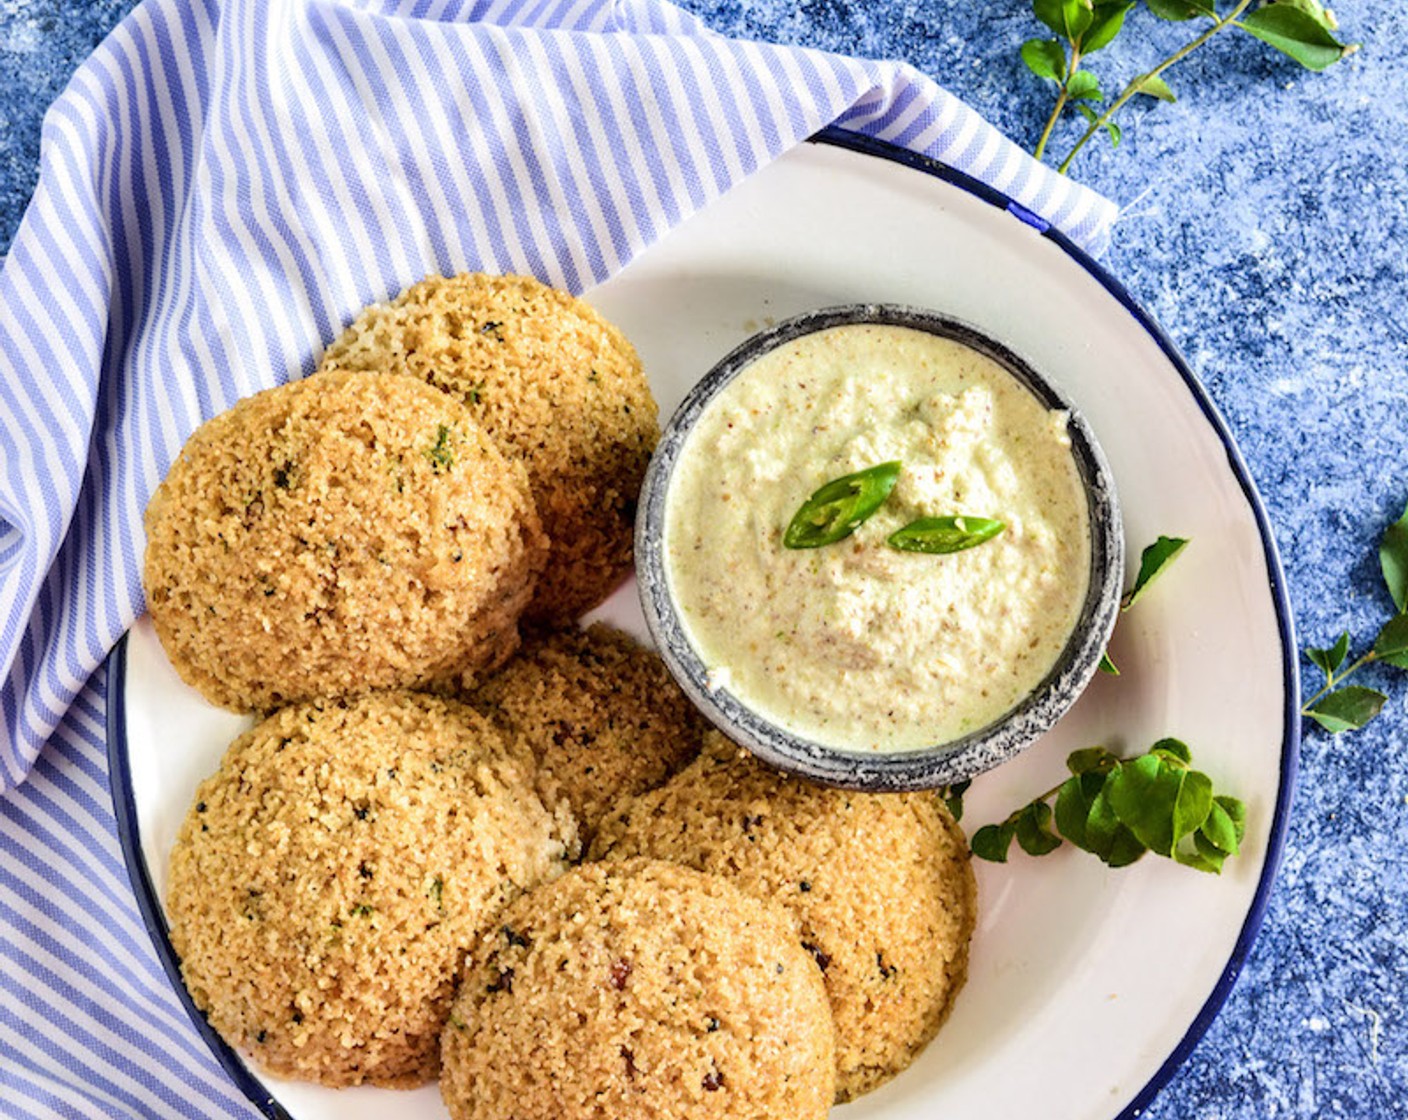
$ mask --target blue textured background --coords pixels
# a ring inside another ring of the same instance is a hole
[[[1105,262],[1172,335],[1228,419],[1267,503],[1282,551],[1302,643],[1327,645],[1345,628],[1362,649],[1391,610],[1374,559],[1378,535],[1408,502],[1408,95],[1408,12],[1401,0],[1364,0],[1338,9],[1344,37],[1364,41],[1363,50],[1322,75],[1309,74],[1244,35],[1225,34],[1168,76],[1182,97],[1176,105],[1129,107],[1120,150],[1093,144],[1074,169],[1077,177],[1117,200],[1125,210]],[[1145,1115],[1173,1120],[1408,1116],[1408,863],[1408,675],[1386,669],[1366,676],[1392,694],[1384,716],[1364,731],[1336,737],[1308,728],[1287,852],[1261,936],[1221,1017]],[[721,32],[909,60],[964,97],[1012,137],[1030,147],[1042,126],[1050,94],[1020,68],[1016,46],[1040,30],[1020,0],[963,4],[837,0],[684,0]],[[56,0],[0,0],[0,248],[7,247],[35,180],[41,115],[78,63],[132,5],[128,0],[97,0],[77,8]],[[1189,26],[1159,24],[1141,7],[1122,38],[1092,65],[1113,88],[1189,37]],[[1070,121],[1057,134],[1054,151],[1063,152],[1077,132]]]

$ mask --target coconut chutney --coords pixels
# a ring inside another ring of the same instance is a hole
[[[960,342],[909,327],[864,323],[819,330],[779,345],[745,367],[705,408],[680,450],[666,498],[663,549],[667,581],[691,643],[707,667],[709,687],[728,689],[740,702],[787,730],[830,747],[875,753],[914,750],[951,741],[996,721],[1037,687],[1061,655],[1083,607],[1091,568],[1088,502],[1070,446],[1066,412],[1051,411],[997,361]],[[844,540],[814,548],[785,548],[783,534],[803,501],[829,481],[891,461],[901,462],[899,477],[881,507]],[[944,555],[899,551],[886,542],[891,533],[921,518],[959,515],[1001,520],[1002,532],[974,547]]]

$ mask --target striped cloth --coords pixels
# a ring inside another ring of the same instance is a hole
[[[142,509],[189,432],[240,397],[310,370],[321,347],[362,307],[431,272],[512,269],[579,292],[612,274],[668,229],[810,134],[833,122],[935,156],[997,188],[1096,251],[1115,213],[1108,202],[1037,165],[957,100],[910,67],[726,39],[658,0],[144,0],[79,71],[45,119],[40,182],[0,276],[0,884],[0,1110],[8,1117],[202,1117],[252,1114],[188,1024],[146,939],[117,844],[104,748],[105,653],[141,611]]]

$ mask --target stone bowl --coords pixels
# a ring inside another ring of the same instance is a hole
[[[756,334],[728,354],[695,385],[665,427],[643,483],[635,531],[636,564],[639,592],[646,624],[669,670],[692,701],[726,736],[777,767],[828,785],[882,792],[936,788],[967,780],[1014,757],[1050,729],[1077,700],[1097,671],[1119,612],[1124,576],[1124,544],[1120,511],[1112,473],[1088,423],[1056,387],[1006,346],[968,324],[931,311],[891,304],[857,304],[822,309],[797,316]],[[1087,593],[1077,621],[1059,657],[1038,685],[1000,718],[961,737],[919,749],[884,753],[840,749],[799,735],[755,711],[714,679],[693,644],[670,587],[664,548],[668,496],[675,466],[699,416],[736,376],[764,353],[809,333],[849,324],[878,324],[908,327],[958,341],[996,361],[1049,409],[1068,411],[1071,449],[1087,499],[1091,565]]]

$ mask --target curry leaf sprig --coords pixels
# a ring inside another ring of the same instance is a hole
[[[899,461],[889,461],[831,480],[815,491],[796,511],[783,535],[783,547],[794,550],[813,549],[836,543],[849,537],[884,504],[896,485],[902,466]],[[919,517],[890,534],[885,541],[889,547],[899,551],[933,554],[949,554],[975,547],[994,537],[1006,527],[1000,520],[966,515]]]
[[[1176,95],[1163,74],[1219,34],[1231,28],[1253,36],[1311,70],[1321,71],[1358,48],[1337,40],[1335,15],[1317,0],[1265,0],[1257,7],[1252,0],[1143,0],[1155,17],[1169,22],[1208,21],[1200,33],[1145,72],[1131,79],[1108,105],[1097,77],[1081,65],[1089,56],[1109,46],[1125,28],[1126,18],[1137,4],[1133,0],[1032,0],[1033,13],[1056,37],[1030,39],[1021,47],[1021,58],[1033,74],[1056,83],[1057,97],[1033,153],[1043,159],[1056,125],[1068,108],[1074,108],[1086,121],[1087,127],[1058,166],[1064,173],[1081,150],[1102,130],[1117,147],[1122,135],[1113,118],[1126,103],[1140,94],[1161,102],[1175,102]]]
[[[1397,613],[1381,627],[1370,649],[1353,661],[1349,661],[1350,637],[1347,631],[1329,648],[1306,648],[1306,656],[1325,674],[1325,684],[1302,707],[1301,712],[1331,733],[1360,729],[1379,714],[1388,697],[1381,690],[1359,685],[1345,685],[1344,681],[1363,667],[1377,662],[1408,670],[1408,508],[1404,514],[1387,528],[1381,540],[1379,550],[1380,569]]]
[[[1216,793],[1210,776],[1192,768],[1190,749],[1178,739],[1164,738],[1139,757],[1122,759],[1100,745],[1076,751],[1066,759],[1071,777],[1019,808],[998,824],[985,825],[973,835],[971,846],[975,857],[1005,863],[1014,838],[1023,851],[1034,856],[1047,855],[1067,841],[1113,867],[1128,866],[1150,851],[1200,871],[1219,874],[1227,857],[1237,854],[1245,834],[1246,809],[1240,799]]]
[[[1189,543],[1188,539],[1160,535],[1155,542],[1142,550],[1140,566],[1133,584],[1122,596],[1120,606],[1121,613],[1130,609],[1143,595],[1156,578],[1163,573]],[[1103,652],[1099,667],[1100,671],[1116,676],[1121,674],[1108,651]]]

